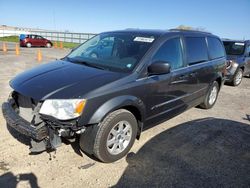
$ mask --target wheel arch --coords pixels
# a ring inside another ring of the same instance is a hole
[[[215,81],[218,82],[219,86],[220,89],[222,85],[222,78],[221,77],[217,77]]]
[[[111,99],[102,104],[95,112],[90,119],[88,123],[89,124],[96,124],[102,121],[110,112],[120,109],[125,109],[129,111],[135,116],[138,121],[143,122],[145,117],[145,106],[143,102],[138,98],[134,96],[126,95],[122,96],[119,96]]]

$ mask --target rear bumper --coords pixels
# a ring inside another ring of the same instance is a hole
[[[33,125],[18,115],[13,108],[9,102],[6,102],[2,104],[2,109],[3,115],[6,120],[7,124],[22,134],[23,134],[34,139],[38,141],[42,140],[48,136],[48,130],[46,126],[44,125],[33,126]]]

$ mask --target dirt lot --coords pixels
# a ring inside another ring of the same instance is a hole
[[[208,110],[194,108],[162,124],[144,131],[140,140],[136,141],[129,155],[117,162],[110,164],[106,164],[95,161],[79,151],[76,145],[64,144],[53,154],[44,153],[37,155],[29,155],[28,139],[6,128],[6,123],[0,111],[0,187],[113,187],[218,187],[250,187],[250,122],[245,117],[250,114],[250,78],[245,78],[239,87],[223,86],[215,108]],[[8,45],[12,48],[6,55],[0,50],[0,104],[6,99],[11,90],[8,84],[9,80],[20,72],[40,64],[36,59],[37,48],[27,49],[22,47],[20,56],[15,55],[13,43]],[[67,54],[69,50],[41,48],[43,59],[42,63],[46,63]]]

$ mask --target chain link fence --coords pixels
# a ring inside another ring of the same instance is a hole
[[[0,29],[0,37],[14,36],[18,36],[21,34],[34,34],[39,35],[43,37],[52,41],[73,42],[71,43],[82,43],[91,38],[95,36],[97,34],[89,33],[80,33],[62,32],[43,31],[35,31],[37,30],[29,31],[10,30],[8,30]]]

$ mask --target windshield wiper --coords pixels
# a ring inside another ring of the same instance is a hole
[[[108,70],[103,67],[99,66],[95,64],[89,63],[85,61],[79,59],[71,58],[67,57],[67,60],[71,62],[76,63],[83,64],[87,66],[92,67],[103,70]]]

